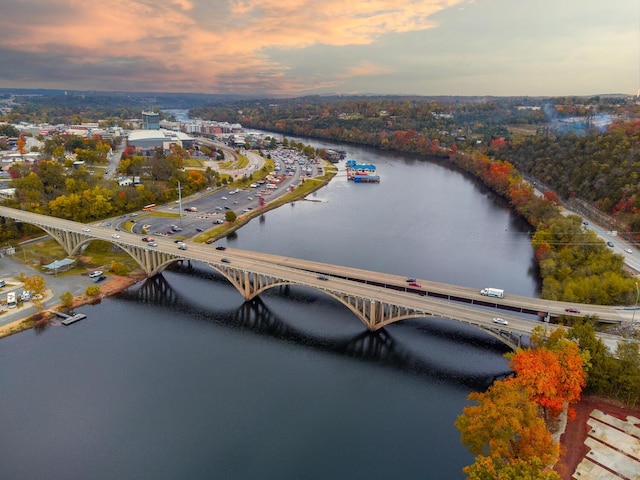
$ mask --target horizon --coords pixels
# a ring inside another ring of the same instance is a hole
[[[450,94],[446,95],[398,94],[376,94],[372,93],[346,94],[307,94],[296,96],[288,96],[284,95],[278,96],[273,95],[263,96],[247,94],[192,92],[166,91],[132,91],[88,90],[65,88],[48,88],[44,87],[22,88],[12,88],[0,87],[0,94],[21,96],[50,94],[67,96],[78,95],[148,95],[171,96],[237,97],[241,100],[290,99],[307,98],[311,97],[328,98],[342,97],[346,98],[355,97],[367,97],[378,98],[382,97],[393,98],[410,98],[414,97],[423,98],[471,98],[475,99],[492,98],[504,99],[513,98],[547,99],[560,98],[587,98],[598,97],[617,98],[640,97],[640,91],[636,94],[616,93],[571,94],[553,95],[463,95]]]
[[[152,4],[144,0],[115,0],[107,4],[94,0],[78,3],[67,0],[25,0],[18,2],[2,1],[0,63],[6,66],[0,73],[0,87],[14,89],[70,90],[93,92],[134,92],[159,94],[230,95],[257,98],[293,98],[309,96],[534,97],[634,95],[640,90],[640,3],[623,0],[568,0],[559,4],[554,0],[439,0],[357,1],[346,5],[335,0],[307,0],[300,2],[261,0],[160,0]]]

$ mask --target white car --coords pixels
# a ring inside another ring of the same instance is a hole
[[[86,232],[90,232],[90,228],[86,227],[81,229],[83,230],[81,231]]]
[[[148,246],[153,247],[157,247],[157,243],[154,241],[150,241],[152,242],[148,242]]]
[[[493,322],[501,325],[508,325],[508,323],[507,321],[500,317],[494,317],[493,320]]]
[[[633,253],[631,249],[629,248],[625,248],[624,251],[629,254],[632,254]]]
[[[120,235],[116,233],[115,233],[111,235],[113,239],[114,238],[115,239],[119,239],[120,237]]]
[[[95,278],[100,276],[104,273],[101,271],[97,270],[90,273],[89,272],[89,277],[91,278]]]
[[[226,200],[229,199],[225,196],[222,196],[221,198],[222,200]]]

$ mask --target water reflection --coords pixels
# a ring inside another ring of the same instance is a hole
[[[329,332],[324,328],[305,328],[296,326],[294,322],[276,315],[260,297],[242,303],[239,307],[215,308],[208,305],[199,305],[186,295],[180,293],[164,275],[157,275],[117,295],[120,300],[162,307],[176,313],[189,313],[181,317],[181,321],[191,318],[202,320],[239,331],[246,332],[319,351],[366,362],[429,380],[433,380],[453,386],[461,386],[473,390],[485,390],[494,379],[509,374],[507,369],[493,372],[466,370],[465,365],[458,362],[451,363],[443,356],[425,354],[424,348],[427,343],[436,341],[444,351],[452,351],[468,345],[475,349],[480,348],[495,355],[507,352],[507,347],[482,332],[461,328],[457,321],[450,328],[446,324],[452,320],[413,319],[398,323],[376,332],[370,332],[360,323],[360,333],[353,334],[351,328],[346,332]],[[352,316],[340,303],[330,298],[322,298],[322,293],[300,287],[281,286],[264,293],[264,297],[277,297],[282,301],[291,302],[303,307],[320,302],[334,303],[336,308],[343,308],[343,318]],[[188,278],[204,280],[213,283],[216,287],[233,289],[223,277],[201,265],[174,265],[170,273],[181,279],[175,285],[182,285]],[[356,325],[360,322],[353,315],[353,320]]]

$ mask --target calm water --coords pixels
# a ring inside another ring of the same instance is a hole
[[[368,333],[357,319],[332,299],[307,289],[272,290],[250,304],[210,268],[195,264],[192,269],[175,269],[96,305],[82,308],[88,319],[70,327],[51,327],[43,333],[25,332],[0,341],[0,410],[3,440],[0,449],[0,478],[7,479],[243,479],[464,478],[460,468],[472,462],[453,424],[471,390],[483,389],[506,370],[503,346],[481,332],[440,319],[417,319],[396,324],[377,334]],[[222,244],[476,287],[499,286],[511,293],[537,295],[528,229],[481,187],[460,174],[433,163],[347,146],[348,158],[377,164],[382,183],[356,186],[341,175],[307,201],[283,207],[251,222]]]

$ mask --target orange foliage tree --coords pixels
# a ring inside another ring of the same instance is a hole
[[[467,476],[467,480],[560,480],[560,475],[556,472],[542,463],[539,459],[533,459],[529,461],[525,461],[518,459],[507,461],[499,457],[492,457],[478,456],[474,464],[464,467],[463,471]]]
[[[585,359],[581,354],[576,343],[565,338],[562,332],[556,334],[548,340],[536,348],[525,350],[519,350],[510,356],[510,367],[516,372],[517,380],[528,393],[533,401],[544,409],[545,417],[548,412],[554,417],[558,416],[564,407],[577,402],[586,383]],[[575,412],[569,407],[569,413],[572,418]]]
[[[474,455],[487,455],[501,458],[507,461],[518,459],[526,461],[538,459],[545,465],[554,463],[558,456],[559,447],[553,440],[543,420],[538,413],[538,407],[530,398],[528,392],[524,390],[516,379],[511,378],[501,381],[497,381],[484,393],[474,392],[467,396],[469,400],[476,401],[477,405],[465,407],[462,414],[456,419],[455,425],[461,433],[461,441]]]

